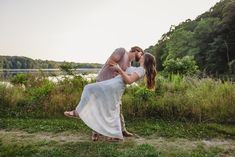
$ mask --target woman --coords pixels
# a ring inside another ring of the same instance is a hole
[[[146,84],[149,89],[153,89],[155,85],[156,65],[154,56],[146,52],[139,60],[140,66],[138,67],[128,67],[124,72],[117,64],[113,65],[115,69],[119,74],[115,78],[108,80],[100,82],[89,84],[85,86],[79,103],[75,110],[71,111],[65,111],[63,115],[70,117],[78,117],[82,119],[88,127],[89,127],[100,134],[109,137],[113,139],[123,139],[121,127],[120,116],[120,110],[119,105],[124,91],[126,86],[126,84],[130,84],[146,76],[147,81]]]

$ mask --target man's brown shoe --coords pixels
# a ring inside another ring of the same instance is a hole
[[[126,137],[132,137],[134,135],[126,130],[122,132],[123,136]]]
[[[93,131],[92,132],[92,137],[91,135],[92,141],[98,141],[99,137],[99,134],[97,132]]]

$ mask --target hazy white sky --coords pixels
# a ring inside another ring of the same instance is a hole
[[[104,63],[116,47],[123,47],[129,50],[131,46],[138,45],[144,49],[151,45],[155,45],[160,38],[162,34],[168,32],[171,25],[177,25],[189,18],[194,19],[199,15],[208,10],[220,0],[0,0],[0,55],[11,55],[24,56],[36,59],[45,59],[59,61],[90,62]]]

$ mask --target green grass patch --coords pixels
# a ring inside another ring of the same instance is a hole
[[[33,144],[18,143],[16,144],[5,144],[3,145],[0,141],[0,151],[1,149],[0,156],[3,157],[24,157],[28,156],[33,157],[78,157],[76,156],[83,157],[137,157],[135,156],[147,157],[204,157],[227,156],[225,155],[231,156],[235,154],[230,150],[226,150],[219,148],[215,147],[207,148],[202,145],[197,146],[195,149],[185,151],[183,150],[174,151],[170,150],[167,151],[156,148],[152,145],[146,144],[137,145],[131,142],[112,143],[106,142],[71,142],[64,144],[60,145],[56,144],[54,146],[50,146],[46,148]]]
[[[141,136],[149,136],[153,135],[163,137],[187,138],[191,139],[192,138],[213,138],[217,137],[228,138],[235,138],[235,125],[216,124],[210,123],[198,123],[186,122],[172,121],[168,121],[153,119],[141,119],[137,120],[138,119],[135,120],[127,123],[128,128],[130,128],[129,130]]]
[[[119,143],[99,142],[71,142],[61,145],[55,145],[52,147],[43,148],[37,145],[29,144],[4,144],[6,145],[0,144],[0,151],[1,149],[0,156],[3,157],[7,157],[11,156],[11,157],[15,156],[20,157],[26,156],[37,157],[59,157],[57,156],[66,157],[78,157],[76,156],[83,157],[132,157],[136,156],[149,157],[158,157],[159,153],[153,146],[145,144],[141,145],[136,145],[130,142]]]
[[[232,149],[225,147],[207,146],[199,141],[202,138],[230,138],[228,139],[234,138],[234,125],[208,124],[201,123],[201,124],[187,122],[167,121],[152,119],[137,119],[133,120],[129,119],[127,121],[127,128],[132,132],[146,139],[150,143],[138,143],[138,138],[132,139],[127,139],[123,142],[112,142],[104,141],[92,142],[90,139],[78,141],[63,141],[51,139],[42,139],[34,136],[35,134],[40,135],[40,132],[47,132],[58,133],[66,131],[72,135],[74,131],[84,134],[90,135],[90,130],[81,120],[65,118],[61,119],[24,119],[0,118],[0,128],[8,131],[15,130],[22,130],[30,133],[33,139],[29,141],[23,138],[29,135],[17,136],[17,139],[12,140],[7,137],[2,136],[2,140],[0,137],[0,156],[3,157],[24,157],[28,156],[33,157],[73,157],[77,156],[82,157],[133,157],[137,156],[146,157],[203,157],[226,156],[231,156],[235,155]],[[176,147],[178,143],[177,138],[198,141],[195,147],[191,145],[186,149]],[[166,141],[158,146],[150,141],[152,139],[157,139],[160,137],[164,137]],[[169,145],[164,145],[167,144],[169,139]]]
[[[133,120],[129,119],[126,123],[128,130],[140,136],[146,137],[151,136],[167,137],[167,138],[171,137],[180,138],[189,138],[187,139],[196,138],[220,138],[218,137],[225,138],[235,138],[235,125],[229,124],[231,125],[208,123],[196,123],[186,122],[170,121],[166,121],[155,119],[137,119]],[[80,133],[89,134],[91,130],[80,120],[76,119],[69,119],[65,118],[59,119],[22,119],[4,118],[0,118],[0,129],[10,130],[15,129],[23,130],[31,133],[36,132],[53,132],[58,133],[56,132],[73,131],[79,131]]]
[[[164,156],[175,157],[212,157],[227,156],[225,155],[230,156],[235,155],[233,151],[231,150],[225,150],[217,147],[205,148],[204,146],[200,145],[199,144],[196,148],[190,151],[179,151],[173,152],[171,151],[165,152]]]
[[[56,132],[71,131],[78,131],[86,133],[89,129],[86,126],[81,120],[77,119],[63,119],[65,118],[57,119],[31,119],[13,118],[0,118],[0,128],[8,130],[15,129],[23,130],[31,133],[36,132],[43,132],[41,131],[48,132],[53,132],[58,133]]]

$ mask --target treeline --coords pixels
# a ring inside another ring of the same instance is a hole
[[[30,58],[18,56],[0,56],[0,69],[49,69],[60,68],[61,65],[69,64],[74,68],[101,68],[102,66],[102,64],[94,63],[83,63],[65,62],[61,62],[45,60],[36,59],[36,60]]]
[[[163,34],[161,39],[157,43],[157,44],[146,49],[149,52],[155,55],[157,60],[157,67],[158,71],[164,70],[168,66],[173,64],[180,65],[175,63],[186,56],[193,58],[200,71],[206,74],[235,74],[235,0],[222,0],[219,2],[208,11],[199,16],[194,20],[189,19],[181,23],[177,26],[172,25],[167,33]],[[177,68],[175,65],[169,68]]]

